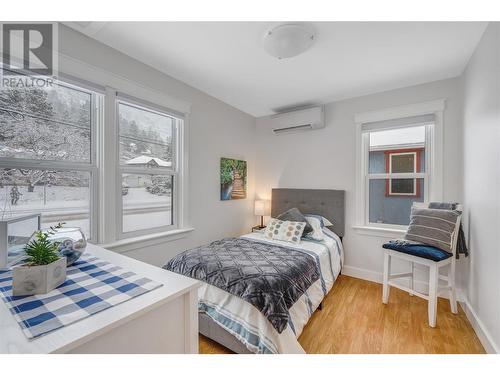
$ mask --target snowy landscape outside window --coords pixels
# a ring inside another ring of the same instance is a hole
[[[177,123],[181,120],[151,105],[139,104],[130,99],[118,99],[117,106],[119,133],[119,153],[120,165],[119,170],[120,198],[118,203],[121,211],[119,227],[123,236],[152,233],[175,227],[174,200],[176,177],[176,162],[175,147]]]
[[[42,213],[42,226],[47,227],[60,222],[66,222],[66,226],[79,226],[90,239],[95,236],[95,224],[92,218],[93,194],[97,171],[95,135],[97,114],[101,109],[102,95],[84,88],[60,81],[49,88],[3,88],[0,92],[0,216],[4,217],[35,213]]]

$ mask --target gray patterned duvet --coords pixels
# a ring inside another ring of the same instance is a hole
[[[271,323],[280,334],[286,327],[289,320],[289,309],[319,277],[320,271],[314,257],[304,251],[263,242],[240,238],[226,238],[184,252],[171,259],[163,268],[202,281],[219,288],[244,300],[256,307]]]

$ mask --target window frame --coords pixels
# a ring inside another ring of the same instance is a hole
[[[59,86],[63,86],[90,94],[91,98],[90,125],[90,149],[89,162],[84,162],[53,160],[36,159],[22,158],[0,157],[0,168],[24,169],[85,172],[89,172],[89,228],[90,234],[88,238],[89,242],[97,242],[99,231],[99,212],[98,208],[99,204],[99,155],[98,151],[100,144],[100,139],[98,135],[102,126],[102,113],[104,110],[104,94],[101,88],[69,77],[65,75],[61,75],[55,84]]]
[[[413,173],[420,172],[420,159],[422,151],[422,148],[410,148],[408,149],[400,149],[390,150],[384,151],[384,155],[386,164],[386,172],[392,173],[392,159],[394,155],[398,156],[403,155],[414,155],[414,162]],[[417,182],[417,178],[413,178],[413,193],[396,193],[392,192],[392,183],[390,178],[386,183],[386,197],[420,197],[420,186]],[[425,143],[423,149],[426,147]]]
[[[369,173],[370,135],[373,131],[367,131],[362,131],[363,143],[363,150],[364,163],[366,167],[363,174],[363,178],[365,181],[365,198],[364,202],[365,206],[365,215],[363,223],[365,227],[405,230],[407,226],[394,224],[370,222],[369,218],[370,208],[369,199],[370,189],[370,180],[385,180],[386,184],[393,179],[424,179],[424,197],[428,197],[430,182],[428,172],[400,173],[392,173],[392,170],[388,173]],[[408,128],[421,126],[425,126],[425,144],[424,148],[427,148],[429,144],[429,135],[433,130],[434,124],[428,124],[417,123],[407,126],[398,126],[398,128]],[[376,129],[376,131],[381,131],[395,129],[394,127]],[[405,197],[402,195],[396,195],[399,197]],[[425,170],[430,171],[430,167]],[[406,197],[412,197],[407,195]]]
[[[184,118],[167,109],[157,105],[116,92],[114,103],[115,141],[116,149],[115,162],[115,173],[116,219],[115,223],[116,239],[120,240],[172,231],[180,229],[179,220],[180,220],[178,199],[177,195],[180,188],[179,178],[179,156],[177,152],[179,148],[178,144],[179,140],[179,129],[183,126]],[[120,141],[119,108],[120,103],[122,104],[161,115],[169,117],[173,120],[172,129],[172,154],[171,167],[163,167],[129,166],[121,164],[120,153]],[[122,178],[124,173],[151,175],[161,175],[173,177],[171,200],[171,216],[172,224],[145,229],[124,232],[123,227],[123,213]]]
[[[414,178],[424,178],[424,197],[426,202],[433,200],[442,201],[443,173],[443,112],[445,108],[445,98],[433,101],[420,103],[355,114],[356,134],[356,188],[355,219],[353,228],[361,234],[389,237],[400,235],[405,232],[408,226],[380,223],[369,223],[369,184],[371,179]],[[398,125],[392,124],[384,128],[379,128],[375,130],[387,130],[412,126],[425,125],[425,150],[426,154],[425,163],[425,172],[407,173],[369,173],[368,165],[369,149],[369,135],[372,130],[363,130],[363,124],[400,119],[431,114],[435,116],[432,124],[425,123],[406,125]]]
[[[131,251],[183,238],[195,229],[191,225],[189,210],[189,147],[190,119],[192,103],[170,94],[168,88],[152,85],[144,81],[134,79],[63,54],[58,54],[62,69],[57,72],[58,80],[100,94],[100,110],[94,115],[98,126],[93,128],[91,137],[96,140],[91,156],[93,164],[91,178],[91,242],[99,244],[106,248],[119,252]],[[177,180],[174,206],[177,210],[177,229],[132,238],[120,239],[116,227],[117,207],[115,198],[116,194],[117,173],[115,173],[119,161],[116,156],[116,146],[115,101],[118,91],[123,98],[132,99],[141,105],[150,104],[181,119],[182,123],[177,128],[176,154]],[[39,160],[33,160],[33,168],[44,169],[64,170],[64,166],[49,164]],[[19,160],[0,160],[0,167],[16,168],[19,164]],[[80,164],[78,167],[86,168],[88,166]],[[125,93],[133,93],[132,97]],[[80,170],[73,167],[71,170]]]
[[[122,248],[138,246],[133,244],[154,238],[158,240],[165,237],[180,238],[194,229],[189,227],[187,198],[188,194],[188,146],[187,142],[188,136],[189,113],[171,110],[152,102],[118,93],[116,89],[97,85],[64,73],[59,73],[58,84],[91,94],[90,162],[45,160],[41,159],[0,158],[0,168],[20,168],[42,170],[46,169],[58,171],[76,171],[89,173],[89,209],[90,231],[89,242],[103,244],[110,248],[120,247]],[[127,172],[154,175],[174,175],[172,206],[172,215],[173,225],[163,226],[145,230],[122,233],[121,170],[119,155],[119,128],[116,123],[118,109],[117,102],[118,98],[126,103],[174,118],[172,154],[172,168],[124,167]],[[164,99],[160,93],[149,92],[142,89],[138,92],[150,94],[142,96],[157,101]]]

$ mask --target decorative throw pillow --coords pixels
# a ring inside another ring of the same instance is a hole
[[[314,230],[313,229],[309,223],[307,221],[305,216],[296,208],[292,208],[277,216],[276,219],[280,220],[285,221],[304,222],[306,224],[303,232],[302,237],[303,237]]]
[[[284,221],[272,218],[268,224],[264,233],[264,237],[268,239],[280,240],[290,242],[297,244],[299,243],[306,224],[305,222]]]
[[[312,214],[307,214],[304,216],[309,217],[314,217],[320,220],[322,228],[323,227],[327,226],[331,226],[333,225],[329,220],[324,217],[320,215]]]
[[[422,243],[436,247],[451,254],[453,245],[454,235],[459,225],[460,217],[461,213],[454,210],[419,208],[412,207],[411,212],[410,223],[406,234],[405,239]]]
[[[324,240],[324,234],[322,230],[323,226],[323,222],[322,222],[321,218],[315,215],[305,215],[307,222],[312,226],[313,230],[312,232],[305,236],[308,238],[315,240],[320,241]]]

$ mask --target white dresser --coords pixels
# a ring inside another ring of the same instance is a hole
[[[198,353],[198,291],[199,282],[113,252],[94,245],[89,244],[86,252],[129,270],[163,284],[161,287],[48,334],[30,341],[26,337],[5,304],[0,299],[0,353]]]

